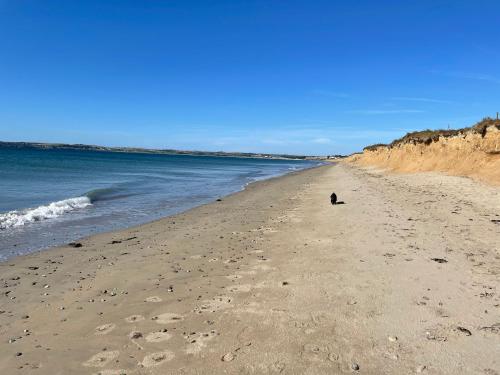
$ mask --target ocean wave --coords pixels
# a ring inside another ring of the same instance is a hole
[[[34,208],[22,210],[11,211],[6,213],[0,214],[0,230],[9,228],[22,226],[26,224],[45,220],[58,217],[68,212],[87,207],[92,205],[90,197],[85,196],[77,197],[54,202]]]

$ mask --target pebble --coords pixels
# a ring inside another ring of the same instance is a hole
[[[389,336],[388,339],[390,342],[395,342],[399,339],[395,336]]]
[[[355,363],[352,363],[351,366],[352,370],[357,371],[361,368],[360,367],[359,364]]]
[[[222,358],[222,361],[226,362],[230,362],[230,361],[234,360],[235,357],[234,354],[230,353],[226,353]]]

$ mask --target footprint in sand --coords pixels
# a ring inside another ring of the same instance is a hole
[[[252,287],[252,285],[250,284],[242,284],[238,285],[232,286],[228,288],[229,291],[235,293],[242,293],[251,291]]]
[[[129,323],[133,323],[145,320],[145,317],[141,315],[132,315],[126,318],[125,317],[125,321]]]
[[[214,312],[231,307],[232,298],[227,296],[217,296],[210,300],[205,300],[202,305],[198,306],[194,309],[194,312],[200,313],[207,312]]]
[[[118,369],[116,370],[112,369],[108,369],[106,370],[102,370],[94,374],[95,375],[122,375],[127,373],[126,370],[122,369]]]
[[[83,363],[83,366],[90,367],[103,367],[115,359],[119,356],[119,351],[104,351],[99,353],[98,353],[91,357],[90,359]]]
[[[140,364],[146,368],[160,365],[173,359],[175,356],[172,352],[168,351],[163,351],[165,352],[159,352],[150,354],[144,357],[143,361]]]
[[[161,342],[169,340],[172,336],[172,335],[166,332],[160,331],[156,332],[152,332],[146,335],[145,339],[147,342],[158,343],[156,342]]]
[[[209,332],[183,336],[189,343],[189,344],[185,351],[188,354],[195,354],[200,352],[203,348],[207,346],[207,342],[211,340],[218,335],[216,331],[213,330]]]
[[[145,302],[157,303],[162,301],[162,299],[160,297],[156,296],[150,296],[152,297],[147,297],[145,300]]]
[[[104,324],[99,326],[95,328],[95,334],[98,335],[105,335],[109,333],[116,328],[116,325],[112,323],[107,323],[109,324]]]
[[[181,321],[184,319],[182,315],[177,314],[173,313],[164,313],[153,317],[152,320],[156,321],[159,324],[169,324]]]

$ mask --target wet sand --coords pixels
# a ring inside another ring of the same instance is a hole
[[[0,374],[294,374],[500,374],[500,190],[464,178],[428,173],[408,175],[386,175],[377,171],[341,164],[312,169],[253,184],[242,192],[176,216],[126,230],[98,235],[79,241],[81,247],[66,246],[12,259],[0,265],[2,292],[0,296]],[[329,196],[333,190],[347,204],[331,206]]]

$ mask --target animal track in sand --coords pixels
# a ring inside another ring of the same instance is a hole
[[[156,296],[150,296],[145,299],[145,302],[157,303],[162,301],[162,299],[160,297]]]
[[[187,335],[183,337],[189,342],[189,346],[186,348],[185,352],[188,354],[195,354],[200,352],[203,348],[207,346],[207,342],[211,340],[218,335],[216,331],[212,329],[212,331],[204,333],[200,333],[192,335]]]
[[[145,320],[145,317],[141,315],[132,315],[126,318],[125,317],[125,321],[129,323],[133,323]]]
[[[194,312],[200,313],[205,312],[214,312],[231,307],[230,305],[232,301],[232,297],[225,296],[221,295],[223,296],[217,296],[213,298],[210,300],[205,300],[202,305],[198,306],[194,309]]]
[[[147,368],[157,366],[169,361],[172,360],[175,356],[172,352],[168,351],[163,351],[165,352],[159,352],[150,354],[145,356],[143,360],[140,364],[145,367]]]
[[[181,315],[173,313],[164,313],[153,317],[152,320],[155,321],[159,324],[169,324],[181,321],[185,318]]]
[[[116,328],[116,325],[112,323],[107,323],[109,324],[104,324],[99,326],[95,328],[95,334],[98,335],[105,335],[109,333]]]
[[[115,359],[119,356],[119,351],[104,351],[99,353],[98,353],[91,357],[90,359],[83,363],[83,366],[90,367],[103,367],[107,365],[107,364]]]
[[[158,332],[152,332],[148,334],[145,336],[145,340],[148,342],[152,342],[154,343],[161,342],[169,340],[172,336],[172,335],[166,332],[160,331],[156,331]]]

